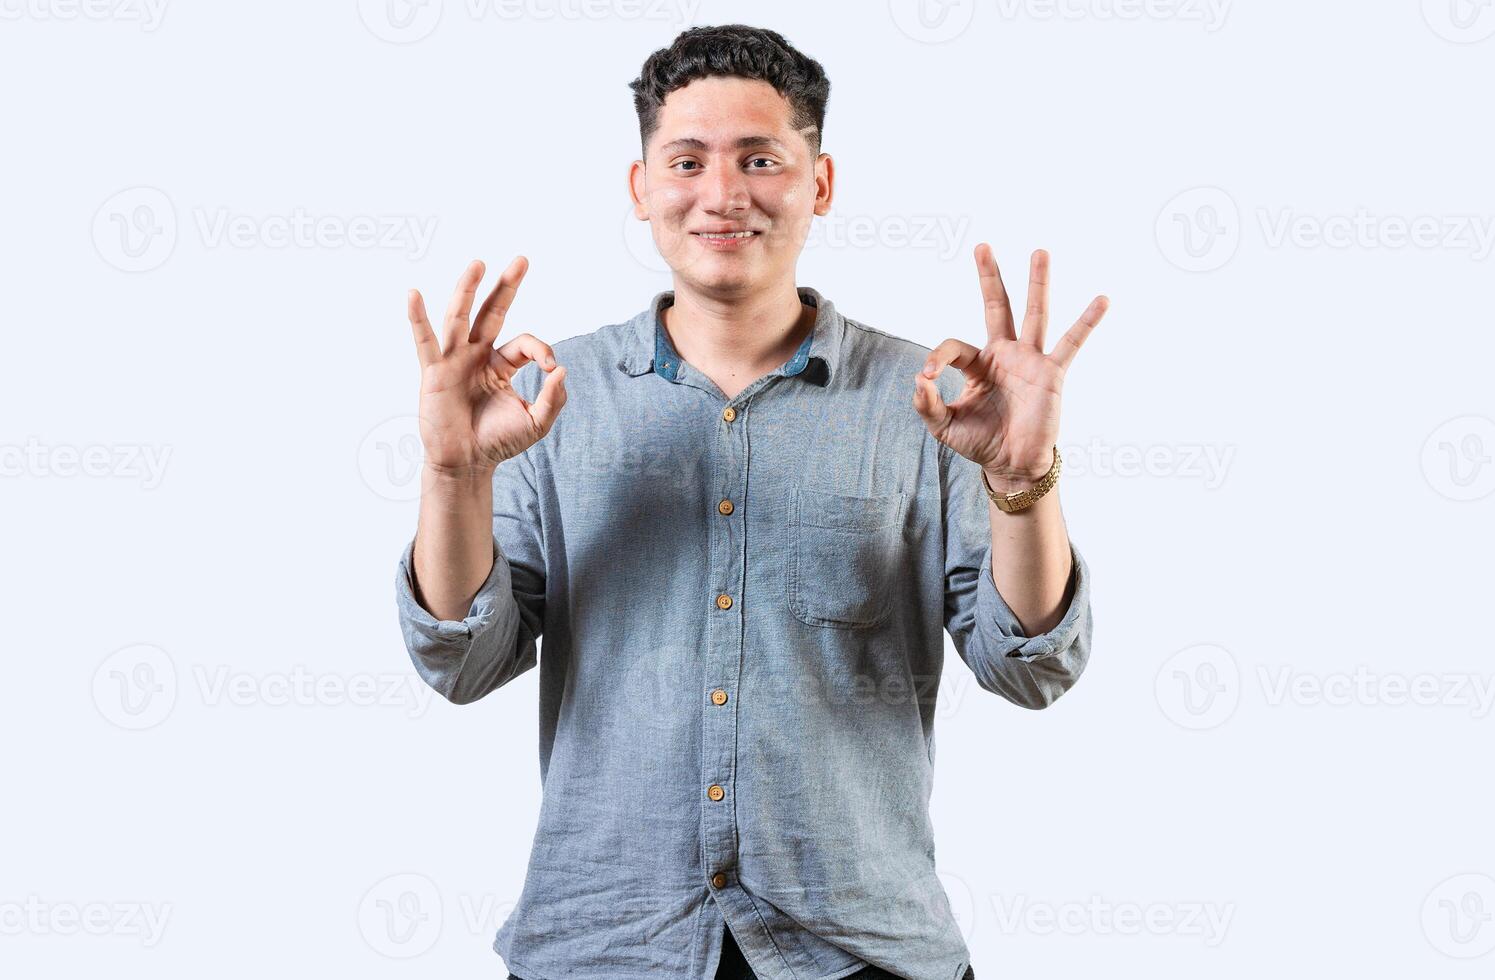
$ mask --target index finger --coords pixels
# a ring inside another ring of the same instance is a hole
[[[503,272],[494,288],[479,309],[472,328],[471,342],[491,346],[497,338],[502,328],[506,315],[513,303],[519,286],[527,271],[528,265],[527,259],[522,255],[516,257]]]

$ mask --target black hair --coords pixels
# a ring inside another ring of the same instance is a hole
[[[791,125],[805,135],[814,156],[819,154],[830,85],[821,65],[793,47],[782,35],[771,30],[738,24],[689,28],[677,36],[668,47],[657,50],[646,59],[639,77],[630,83],[639,120],[642,150],[646,155],[648,141],[658,127],[658,116],[668,94],[699,78],[722,76],[761,80],[771,84],[791,105]]]

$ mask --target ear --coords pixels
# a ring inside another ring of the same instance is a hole
[[[817,156],[814,166],[814,179],[816,186],[816,194],[814,210],[814,215],[823,216],[828,214],[832,203],[834,184],[834,165],[832,157],[828,154],[822,153]]]
[[[640,220],[649,220],[649,215],[646,201],[647,185],[646,164],[641,160],[634,160],[630,166],[628,176],[629,192],[635,216]]]

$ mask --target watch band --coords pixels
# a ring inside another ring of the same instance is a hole
[[[1062,461],[1056,444],[1053,448],[1053,462],[1048,472],[1033,486],[1020,492],[1005,494],[994,491],[987,480],[983,467],[981,473],[984,487],[993,504],[1000,510],[1007,513],[1013,513],[1026,509],[1049,492],[1056,483],[1060,472]]]

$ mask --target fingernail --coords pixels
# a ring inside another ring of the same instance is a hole
[[[927,362],[924,367],[924,374],[932,376],[935,372],[935,364],[932,362]]]
[[[547,355],[545,359],[547,366],[554,367],[556,363],[553,356]]]

